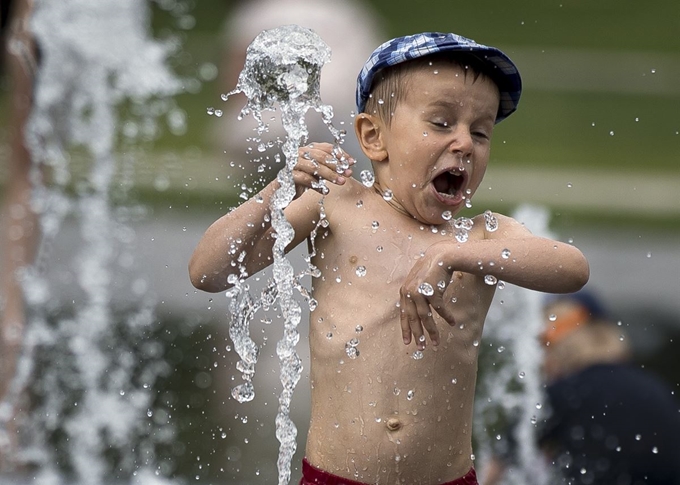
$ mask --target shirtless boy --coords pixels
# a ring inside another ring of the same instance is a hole
[[[351,170],[338,174],[331,144],[315,143],[301,149],[294,173],[297,197],[284,212],[296,231],[289,250],[307,238],[319,219],[321,193],[310,188],[320,179],[326,179],[329,191],[322,202],[329,227],[317,236],[314,262],[322,274],[313,280],[313,294],[318,303],[310,329],[312,406],[302,483],[367,484],[477,484],[472,459],[471,432],[478,352],[484,321],[496,288],[485,276],[542,292],[563,293],[578,291],[589,278],[588,264],[580,251],[571,245],[535,236],[515,220],[496,213],[497,230],[488,229],[483,215],[476,216],[466,238],[457,236],[451,222],[479,186],[486,169],[494,125],[516,109],[522,84],[514,64],[500,51],[452,34],[422,34],[392,40],[377,48],[358,77],[355,131],[364,154],[372,161],[376,183],[370,189],[350,177]],[[231,261],[245,250],[245,267],[251,275],[272,263],[272,229],[263,222],[278,182],[274,181],[259,193],[265,203],[252,199],[215,222],[200,240],[190,263],[191,280],[196,287],[212,293],[228,289],[227,276],[235,271]],[[361,326],[357,358],[349,358],[344,345],[357,335],[357,324]]]

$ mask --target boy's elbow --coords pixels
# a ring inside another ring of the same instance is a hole
[[[189,264],[188,270],[191,283],[195,288],[206,292],[215,293],[223,290],[227,288],[217,285],[214,277],[211,278],[209,274],[202,270],[198,264],[192,259]]]
[[[579,250],[578,256],[573,265],[573,269],[572,278],[570,279],[572,286],[568,291],[570,293],[578,291],[584,287],[589,280],[590,274],[590,270],[588,262],[584,255]]]

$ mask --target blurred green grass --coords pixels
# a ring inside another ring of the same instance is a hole
[[[372,0],[368,2],[383,19],[386,37],[426,30],[454,31],[487,44],[495,45],[521,60],[525,88],[518,112],[495,129],[491,162],[528,169],[608,170],[643,177],[648,173],[680,177],[680,120],[676,114],[680,99],[680,78],[669,89],[649,90],[653,77],[642,78],[657,57],[664,60],[657,77],[665,74],[671,77],[680,71],[680,3],[676,0],[654,0],[647,2],[600,0],[596,2],[583,0],[481,0],[474,2],[435,0],[416,2],[409,0]],[[220,85],[219,77],[202,79],[199,89],[178,95],[174,100],[187,114],[187,133],[181,136],[164,133],[153,145],[144,147],[152,171],[164,164],[163,157],[169,153],[176,153],[186,177],[194,170],[212,171],[213,164],[200,162],[220,157],[212,139],[217,119],[206,114],[207,107],[221,105],[220,94],[233,87]],[[223,61],[222,26],[236,2],[203,0],[189,2],[196,23],[191,29],[179,32],[184,49],[169,62],[182,78],[199,78],[203,67],[219,69]],[[238,201],[227,183],[220,191],[197,195],[179,186],[159,193],[151,187],[139,187],[138,194],[146,202],[165,204],[169,199],[184,204],[191,200],[198,202],[196,207],[232,205]],[[569,89],[550,81],[551,64],[543,62],[561,54],[578,65],[579,54],[596,56],[597,68],[590,72],[559,72],[556,77],[576,86]],[[629,55],[637,63],[622,86],[631,86],[630,92],[606,87],[612,78],[600,79],[596,76],[617,71],[619,58],[613,55]],[[176,18],[154,6],[152,27],[159,38],[178,33]],[[7,97],[4,89],[0,98],[3,126],[7,126]],[[545,52],[546,58],[526,56],[527,52]],[[190,163],[184,156],[188,151],[195,155]],[[323,26],[319,26],[318,32],[323,38]]]
[[[544,167],[593,167],[630,171],[672,171],[679,174],[680,124],[677,115],[678,95],[574,91],[530,87],[532,66],[528,66],[523,97],[518,112],[496,129],[493,151],[494,157],[521,165]],[[409,0],[371,0],[370,4],[384,20],[386,34],[390,36],[422,30],[452,30],[484,42],[512,50],[523,46],[538,49],[556,48],[581,50],[585,52],[601,51],[665,53],[680,64],[680,1],[658,0],[646,3],[627,1],[547,1],[527,0],[515,2],[492,0],[469,2],[444,0],[413,3]],[[197,2],[194,11],[197,26],[186,34],[184,70],[197,69],[206,62],[220,67],[222,51],[219,38],[222,21],[229,11],[225,4],[216,2]],[[230,89],[214,81],[204,82],[200,93],[179,95],[177,101],[188,114],[188,131],[184,137],[164,136],[155,146],[160,151],[178,149],[191,144],[210,151],[209,135],[215,119],[206,114],[206,107],[220,105],[219,93]]]

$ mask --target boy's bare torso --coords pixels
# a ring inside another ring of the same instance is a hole
[[[400,329],[399,291],[414,263],[431,244],[447,239],[457,244],[450,228],[433,232],[432,228],[391,208],[375,191],[353,181],[342,188],[333,187],[334,196],[326,199],[325,208],[329,223],[328,232],[319,234],[316,239],[317,254],[314,261],[323,276],[312,280],[317,307],[311,314],[310,328],[312,409],[306,454],[312,464],[331,473],[367,483],[434,483],[450,481],[467,473],[472,465],[471,455],[472,411],[476,376],[478,347],[484,320],[495,289],[479,277],[456,272],[445,294],[455,312],[456,324],[452,327],[435,314],[441,337],[438,348],[428,344],[420,359],[414,359],[415,342],[404,346]],[[470,233],[471,239],[484,237],[479,224]]]

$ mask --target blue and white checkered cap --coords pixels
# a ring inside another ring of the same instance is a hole
[[[500,95],[500,104],[496,122],[502,121],[517,109],[521,93],[521,78],[518,70],[514,63],[502,52],[495,48],[479,44],[470,39],[451,33],[426,32],[418,34],[400,37],[385,42],[374,51],[364,65],[357,79],[356,101],[359,112],[363,112],[370,93],[372,83],[377,72],[386,67],[395,65],[409,60],[436,53],[457,51],[470,53],[489,65],[493,79],[499,87]]]

